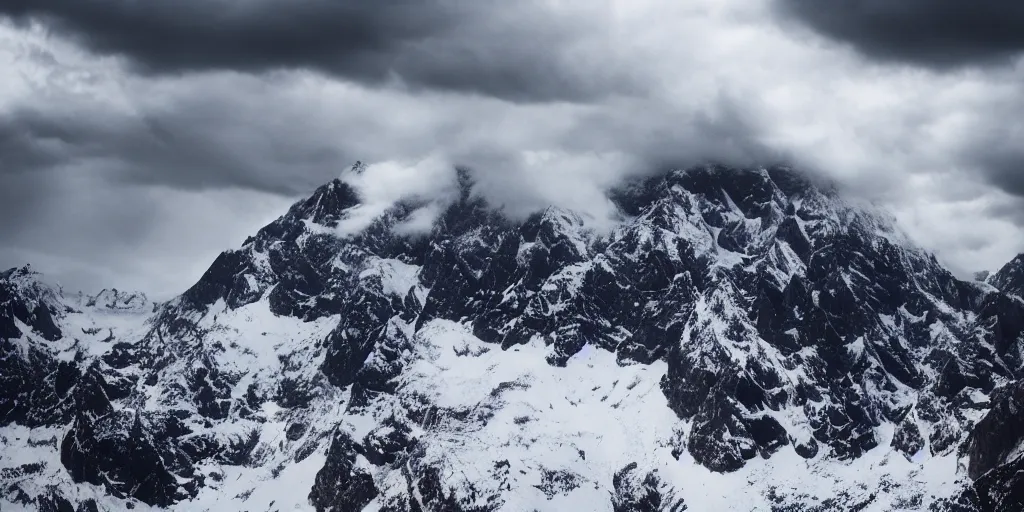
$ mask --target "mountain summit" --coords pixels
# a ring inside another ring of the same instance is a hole
[[[108,290],[94,297],[66,297],[23,268],[0,273],[0,501],[5,507],[50,510],[178,509],[183,510],[489,511],[554,510],[664,511],[743,510],[816,511],[876,510],[1007,511],[1024,508],[1024,313],[1022,264],[1013,263],[983,282],[959,280],[899,232],[890,216],[783,168],[748,170],[702,167],[659,175],[610,192],[625,219],[609,232],[594,232],[576,212],[550,207],[522,220],[508,219],[470,192],[471,180],[424,235],[396,228],[416,213],[415,205],[398,203],[356,234],[339,235],[338,224],[360,212],[360,194],[341,179],[327,183],[235,249],[220,254],[199,281],[174,300],[153,307],[143,296]]]

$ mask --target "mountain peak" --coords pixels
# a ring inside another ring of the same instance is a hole
[[[19,406],[0,429],[31,425],[64,442],[4,448],[32,451],[63,496],[77,497],[105,488],[111,510],[136,499],[152,506],[209,509],[316,508],[320,510],[637,510],[641,503],[707,510],[914,508],[953,512],[950,503],[968,503],[980,512],[1021,483],[1016,448],[1023,440],[1011,417],[1020,399],[1015,387],[1024,372],[1024,303],[1001,292],[957,280],[930,255],[900,238],[890,216],[783,168],[741,170],[710,166],[667,173],[626,185],[609,193],[626,216],[606,232],[590,231],[579,213],[551,206],[523,219],[510,219],[471,194],[472,176],[460,171],[463,194],[439,214],[431,229],[412,235],[400,228],[418,208],[402,201],[377,215],[360,231],[339,237],[337,224],[362,208],[357,192],[340,178],[322,186],[243,244],[220,255],[197,283],[135,331],[82,327],[86,311],[53,320],[60,331],[50,342],[21,328],[33,312],[0,313],[20,330],[3,339],[0,376],[14,375],[0,397]],[[109,289],[94,298],[97,303],[132,304],[129,294]],[[34,497],[40,491],[0,472],[0,483]],[[114,322],[134,321],[133,315],[105,315]],[[3,443],[21,443],[18,436],[2,435]]]
[[[131,312],[136,313],[145,312],[153,309],[154,305],[143,292],[128,292],[120,291],[115,288],[101,290],[96,295],[87,296],[85,302],[85,307],[94,307],[112,311]]]
[[[1012,294],[1020,297],[1024,297],[1024,253],[1018,255],[989,277],[987,282],[991,284],[1005,293]]]
[[[30,264],[26,264],[20,267],[13,267],[0,272],[0,280],[11,282],[26,283],[36,282],[41,275],[41,274],[33,269]]]
[[[356,161],[353,165],[349,170],[350,173],[357,175],[364,173],[368,166],[361,161]]]

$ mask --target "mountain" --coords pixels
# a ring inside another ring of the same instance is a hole
[[[1024,272],[1002,270],[984,282],[959,280],[899,232],[889,214],[785,168],[746,170],[702,166],[646,179],[609,192],[624,217],[612,230],[594,232],[576,212],[551,207],[520,220],[507,218],[473,193],[472,174],[460,171],[460,193],[425,233],[405,229],[424,204],[399,202],[358,233],[340,236],[337,224],[363,213],[358,192],[342,179],[329,182],[233,250],[220,254],[197,283],[170,302],[152,306],[144,297],[110,290],[95,297],[67,297],[26,268],[0,275],[0,498],[5,510],[283,510],[388,511],[607,510],[618,512],[704,510],[842,511],[851,510],[1005,511],[1024,508],[1024,300]]]
[[[1014,295],[1020,297],[1024,296],[1024,253],[1016,257],[1004,266],[997,272],[989,277],[986,281],[995,286],[1005,293]]]

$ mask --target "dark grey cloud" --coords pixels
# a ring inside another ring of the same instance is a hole
[[[1007,211],[1016,222],[1024,218],[1024,148],[1019,141],[1024,140],[1024,93],[1005,98],[993,104],[975,108],[973,114],[981,121],[959,141],[960,147],[958,158],[960,165],[981,176],[984,181],[992,185],[1012,198],[1017,207],[1016,213]]]
[[[199,277],[218,252],[241,243],[245,235],[284,211],[291,199],[268,194],[234,189],[194,191],[177,191],[159,187],[113,183],[96,176],[38,172],[0,176],[0,267],[20,266],[29,263],[72,291],[81,290],[93,292],[105,287],[143,290],[160,301],[170,298]]]
[[[367,84],[390,84],[412,88],[483,94],[516,101],[585,100],[633,89],[634,79],[604,60],[580,59],[579,50],[589,44],[587,26],[570,16],[554,16],[537,0],[522,0],[500,4],[455,0],[293,0],[194,0],[141,2],[130,0],[8,0],[0,4],[0,14],[21,23],[39,23],[97,53],[126,57],[139,72],[156,75],[215,70],[258,72],[281,69],[312,69]]]
[[[730,99],[719,98],[695,112],[687,105],[671,106],[657,98],[618,98],[586,105],[570,103],[520,105],[488,97],[439,93],[408,94],[341,83],[314,74],[252,75],[221,73],[176,78],[86,75],[87,85],[66,81],[79,76],[73,56],[54,54],[45,59],[35,50],[30,74],[44,77],[42,89],[10,100],[0,111],[0,223],[0,266],[51,260],[49,268],[62,269],[72,287],[95,288],[109,283],[132,288],[131,276],[142,288],[164,290],[191,277],[161,282],[157,262],[179,271],[188,264],[199,268],[221,249],[231,246],[283,211],[283,205],[334,177],[357,160],[392,163],[392,181],[378,167],[372,172],[379,195],[386,199],[404,190],[435,190],[443,174],[426,171],[419,162],[426,154],[451,167],[469,163],[482,175],[480,192],[515,215],[553,203],[607,216],[604,190],[629,173],[643,172],[656,165],[683,166],[702,160],[756,161],[758,126]],[[280,201],[262,209],[238,201],[275,195]],[[550,154],[534,162],[526,153]]]
[[[1024,53],[1024,3],[1010,0],[842,0],[831,1],[810,0],[774,0],[780,11],[801,21],[823,35],[851,45],[863,54],[883,60],[908,62],[935,68],[945,68],[1005,62]]]
[[[54,109],[28,106],[5,112],[0,118],[0,174],[47,173],[63,168],[76,172],[101,174],[116,182],[164,186],[192,190],[235,187],[288,195],[304,192],[336,175],[338,165],[345,157],[322,139],[286,138],[279,132],[268,132],[259,124],[245,125],[244,111],[219,102],[213,104],[178,102],[170,110],[145,112],[134,115],[78,106],[69,106]]]
[[[659,172],[707,163],[715,163],[744,167],[773,164],[789,160],[787,155],[764,144],[761,140],[770,128],[756,111],[746,110],[743,99],[720,92],[697,110],[681,109],[659,100],[621,100],[615,108],[595,109],[580,120],[581,130],[562,141],[563,147],[573,151],[587,151],[596,148],[614,148],[635,156],[643,172]]]
[[[1006,140],[1003,145],[982,147],[975,150],[980,153],[977,157],[988,180],[997,187],[1011,195],[1024,199],[1024,149]],[[1024,210],[1017,215],[1024,218]]]
[[[36,119],[31,116],[17,115],[9,113],[0,118],[0,153],[3,164],[0,168],[1,173],[19,173],[52,166],[57,164],[63,159],[61,148],[73,134],[67,132],[61,124],[44,119]]]
[[[114,101],[65,91],[44,89],[0,108],[0,268],[31,263],[72,289],[96,290],[105,286],[143,289],[162,299],[181,292],[182,283],[195,279],[219,251],[238,244],[245,236],[284,211],[288,203],[334,177],[354,160],[347,146],[332,138],[346,139],[344,130],[327,130],[310,111],[279,96],[260,94],[275,87],[253,88],[253,80],[239,79],[223,85],[214,80],[203,87],[114,88]]]
[[[614,211],[603,192],[625,176],[710,162],[747,166],[785,162],[844,181],[859,194],[895,205],[926,246],[940,249],[965,272],[1000,263],[1024,246],[1012,211],[1023,211],[1015,178],[1022,96],[1012,68],[981,67],[966,73],[907,72],[900,66],[876,66],[831,44],[815,45],[779,22],[776,0],[693,0],[686,2],[635,2],[631,0],[486,2],[431,0],[423,2],[289,2],[286,11],[270,0],[184,0],[177,2],[14,0],[0,4],[0,62],[15,69],[0,84],[0,266],[41,261],[91,286],[135,280],[141,287],[180,291],[221,249],[235,245],[302,196],[359,160],[375,165],[366,185],[377,205],[408,192],[444,191],[454,165],[472,167],[478,174],[478,192],[513,214],[555,203],[607,219]]]

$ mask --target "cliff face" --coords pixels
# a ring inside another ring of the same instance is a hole
[[[128,504],[195,509],[440,510],[861,510],[1015,510],[1024,431],[1020,424],[1024,273],[1003,269],[983,285],[959,280],[900,234],[886,214],[817,186],[788,169],[701,168],[669,173],[612,192],[625,219],[609,232],[593,232],[575,212],[550,207],[522,221],[506,219],[472,194],[470,176],[462,175],[462,193],[426,234],[409,236],[399,227],[420,204],[397,204],[356,235],[338,236],[337,225],[360,210],[359,194],[343,181],[331,181],[234,250],[221,254],[202,278],[179,297],[154,309],[144,298],[116,291],[68,299],[24,270],[7,271],[0,282],[0,441],[13,457],[2,462],[3,501],[24,504],[64,503],[118,509]]]

